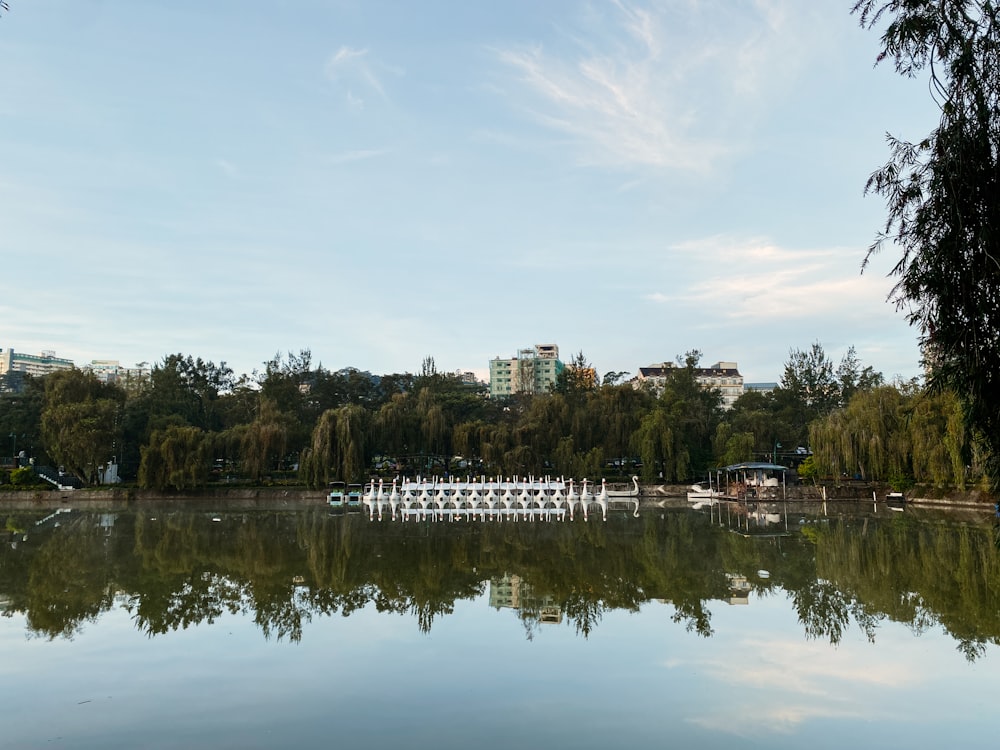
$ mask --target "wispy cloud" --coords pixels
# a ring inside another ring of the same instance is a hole
[[[216,167],[228,177],[234,177],[238,175],[238,168],[231,162],[222,158],[216,158],[215,163]]]
[[[751,699],[730,698],[727,710],[728,722],[720,723],[716,715],[695,716],[690,719],[692,723],[717,730],[728,730],[741,735],[792,732],[809,720],[847,717],[873,719],[885,714],[879,703],[868,700],[869,694],[887,689],[901,690],[909,686],[918,687],[922,679],[920,672],[890,658],[832,650],[824,644],[808,642],[792,642],[780,638],[761,636],[745,638],[739,645],[739,653],[753,655],[738,661],[739,666],[734,669],[734,660],[728,657],[714,657],[696,662],[697,669],[718,683],[720,692],[732,696],[767,694],[773,698],[764,703]],[[688,667],[692,664],[675,663],[670,668]]]
[[[722,320],[751,322],[792,318],[820,318],[832,314],[862,319],[883,307],[891,282],[875,274],[860,275],[860,266],[855,262],[858,252],[856,248],[782,248],[765,239],[740,239],[718,236],[673,246],[672,251],[706,271],[705,275],[668,294],[661,290],[645,293],[644,298],[653,304],[675,303],[722,312]]]
[[[332,82],[344,87],[345,100],[352,111],[359,111],[364,108],[365,96],[373,91],[380,99],[387,100],[388,98],[380,77],[376,73],[376,68],[383,69],[399,74],[400,70],[380,66],[371,59],[368,49],[358,49],[342,45],[327,61],[324,68],[325,75]]]
[[[767,105],[761,100],[761,83],[788,75],[786,36],[798,38],[779,6],[764,0],[734,10],[729,2],[646,7],[621,0],[615,0],[608,15],[594,11],[586,28],[566,34],[575,41],[568,53],[527,44],[496,50],[500,60],[515,73],[522,87],[511,94],[514,105],[529,111],[544,127],[572,136],[580,148],[582,162],[613,166],[642,166],[708,173],[720,158],[741,146],[731,135],[748,120],[748,111]]]

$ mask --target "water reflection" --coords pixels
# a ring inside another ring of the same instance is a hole
[[[931,515],[854,510],[834,518],[763,508],[742,516],[726,508],[649,508],[638,519],[621,512],[600,523],[372,523],[359,514],[331,514],[327,510],[208,512],[173,508],[116,513],[11,514],[0,554],[0,600],[5,614],[23,613],[31,636],[68,639],[110,609],[125,610],[139,631],[153,636],[216,620],[227,613],[249,616],[265,638],[301,640],[305,624],[317,616],[349,616],[365,608],[408,616],[427,634],[463,600],[483,599],[493,608],[514,612],[530,640],[544,627],[568,626],[583,638],[591,635],[610,611],[637,612],[643,604],[657,600],[671,605],[673,621],[704,637],[713,635],[712,608],[747,604],[786,591],[806,638],[837,643],[856,626],[874,643],[884,621],[904,622],[915,634],[942,627],[971,661],[1000,641],[1000,559],[991,522],[960,523]]]

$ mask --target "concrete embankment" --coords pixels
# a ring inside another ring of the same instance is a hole
[[[851,482],[840,484],[810,485],[792,485],[777,489],[776,496],[791,501],[802,501],[813,502],[826,500],[830,502],[845,501],[884,500],[891,488],[881,484],[861,482]],[[907,502],[922,505],[992,508],[998,499],[981,490],[958,490],[919,486],[905,492]],[[689,485],[650,485],[642,487],[643,497],[682,498],[686,496]]]
[[[54,491],[39,490],[16,492],[0,492],[0,509],[17,510],[38,510],[62,507],[73,507],[81,509],[109,510],[173,503],[192,505],[202,504],[237,509],[300,507],[311,505],[322,505],[326,500],[326,493],[321,490],[310,490],[302,488],[211,488],[179,494],[129,488]]]

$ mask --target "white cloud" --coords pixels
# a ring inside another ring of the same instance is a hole
[[[806,642],[758,634],[741,639],[731,647],[740,657],[734,659],[731,654],[714,656],[692,662],[673,660],[669,669],[693,668],[718,683],[717,691],[727,696],[726,722],[720,723],[717,715],[691,716],[689,722],[711,729],[729,731],[743,736],[793,732],[806,722],[817,719],[844,718],[885,719],[884,702],[871,700],[871,696],[891,691],[919,690],[921,683],[926,681],[926,670],[917,669],[893,653],[857,649],[852,642],[839,651],[822,642]],[[770,696],[767,701],[756,701],[757,694]]]
[[[345,88],[345,99],[350,109],[356,112],[364,108],[365,101],[364,95],[357,90],[373,92],[382,100],[388,99],[380,77],[375,72],[376,67],[388,70],[396,75],[401,74],[400,69],[381,66],[372,60],[367,49],[357,49],[342,45],[328,60],[324,68],[327,79]]]
[[[882,313],[891,282],[873,273],[861,275],[856,248],[783,248],[761,239],[742,240],[723,237],[713,237],[678,245],[673,249],[708,271],[698,280],[688,284],[671,299],[704,309],[709,308],[720,312],[723,320],[763,321],[793,317],[821,319],[836,313],[841,318],[861,319],[876,312]],[[661,301],[665,296],[646,295],[648,300]]]
[[[567,35],[575,41],[570,54],[534,45],[511,46],[497,51],[500,60],[515,72],[528,99],[517,97],[513,104],[529,112],[546,128],[572,136],[580,148],[582,162],[607,166],[642,166],[708,173],[721,158],[743,148],[741,134],[758,113],[766,110],[769,91],[781,90],[782,82],[796,75],[816,32],[805,8],[791,12],[785,4],[763,1],[733,7],[733,3],[689,3],[680,9],[672,5],[648,7],[617,0],[607,16],[593,9],[588,28]]]

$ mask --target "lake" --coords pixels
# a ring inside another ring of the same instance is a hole
[[[663,748],[996,747],[996,702],[1000,692],[1000,537],[992,514],[847,504],[774,506],[746,516],[729,509],[644,505],[638,518],[622,511],[585,522],[370,522],[365,515],[314,507],[233,512],[183,503],[119,512],[8,512],[0,558],[0,735],[4,748],[135,748],[501,748],[521,746]]]

